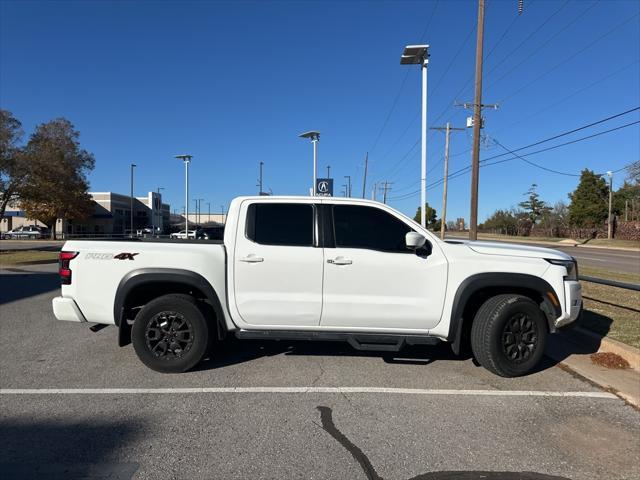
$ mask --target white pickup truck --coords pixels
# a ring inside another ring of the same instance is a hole
[[[527,374],[543,356],[547,335],[576,320],[583,308],[575,258],[556,250],[500,243],[441,240],[412,220],[384,204],[366,200],[319,197],[239,197],[231,203],[223,241],[138,239],[123,241],[67,241],[60,254],[61,296],[53,298],[53,311],[58,320],[114,325],[119,329],[119,346],[131,343],[142,363],[159,372],[183,372],[197,365],[207,354],[215,355],[218,344],[230,333],[241,339],[345,340],[358,349],[397,351],[405,345],[431,345],[441,341],[451,342],[455,354],[469,346],[478,363],[496,374],[509,377]]]

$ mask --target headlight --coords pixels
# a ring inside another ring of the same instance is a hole
[[[577,263],[575,259],[571,260],[564,260],[546,259],[550,264],[557,265],[565,267],[567,271],[567,275],[563,278],[566,280],[570,280],[577,281],[578,279],[578,270]]]

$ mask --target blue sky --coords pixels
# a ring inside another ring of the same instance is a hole
[[[354,194],[361,194],[364,158],[368,150],[370,162],[367,197],[374,181],[393,181],[389,204],[413,216],[419,202],[418,184],[420,164],[419,136],[420,68],[398,64],[404,44],[430,43],[428,126],[463,125],[469,112],[453,105],[455,101],[472,101],[477,5],[475,1],[319,2],[19,1],[0,1],[0,106],[15,113],[29,134],[37,124],[63,115],[81,131],[81,144],[96,156],[96,168],[89,177],[92,191],[129,192],[129,163],[137,163],[135,194],[141,195],[160,186],[173,209],[183,209],[183,167],[172,155],[192,153],[191,198],[204,198],[216,212],[236,195],[257,193],[258,162],[265,161],[265,187],[277,194],[305,194],[311,185],[311,145],[297,134],[312,129],[322,132],[318,151],[321,174],[329,164],[339,191],[344,175],[352,175]],[[484,103],[500,102],[500,110],[485,110],[485,135],[512,150],[640,105],[640,1],[526,0],[523,15],[517,16],[517,0],[488,0],[485,29]],[[516,205],[533,181],[546,201],[566,200],[578,178],[546,172],[518,159],[481,169],[479,207],[481,221],[495,209]],[[640,157],[640,128],[636,125],[527,158],[542,166],[575,174],[585,167],[598,171],[615,170]],[[450,180],[448,218],[469,217],[469,174]],[[471,129],[452,135],[450,172],[470,165]],[[431,132],[428,143],[428,184],[442,179],[443,133]],[[639,120],[637,111],[544,145],[549,146]],[[439,185],[428,190],[428,201],[440,212],[442,189]],[[495,145],[483,148],[481,158],[505,152]],[[615,176],[615,186],[622,182],[623,172]]]

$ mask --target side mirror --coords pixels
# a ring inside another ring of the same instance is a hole
[[[408,232],[405,237],[406,248],[413,250],[417,250],[423,247],[426,242],[426,238],[420,234],[416,232]]]

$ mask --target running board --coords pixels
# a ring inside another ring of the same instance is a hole
[[[315,341],[333,341],[348,342],[355,350],[378,351],[386,351],[395,352],[399,351],[406,345],[436,345],[441,341],[437,338],[425,335],[377,334],[337,332],[300,331],[265,330],[239,330],[234,333],[237,338],[242,339]]]

